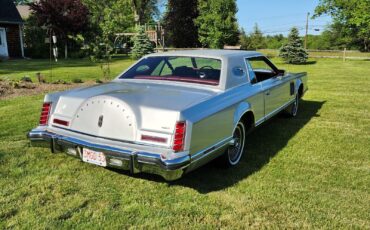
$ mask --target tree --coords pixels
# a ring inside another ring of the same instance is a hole
[[[95,42],[91,42],[90,47],[90,57],[91,61],[92,61],[99,64],[103,74],[104,79],[107,81],[110,75],[110,62],[112,57],[113,47],[108,43],[102,43],[100,39],[96,39],[98,40]]]
[[[169,0],[167,6],[167,10],[164,17],[164,26],[166,30],[167,38],[167,43],[170,43],[174,46],[180,48],[197,47],[199,46],[198,35],[198,29],[194,21],[198,16],[197,0]]]
[[[147,35],[143,26],[138,26],[137,29],[137,34],[134,36],[133,41],[134,44],[132,50],[132,57],[136,59],[140,58],[145,55],[154,52],[153,44],[152,44]]]
[[[251,42],[250,40],[250,36],[248,36],[243,28],[242,27],[240,33],[239,38],[239,42],[241,46],[241,49],[244,50],[250,50],[250,46]]]
[[[267,46],[265,39],[265,38],[262,33],[257,24],[255,24],[254,29],[254,31],[249,35],[246,34],[244,30],[241,31],[240,42],[242,49],[250,50],[254,50],[259,49],[266,48]]]
[[[286,39],[282,34],[279,34],[275,35],[267,35],[264,40],[265,40],[266,48],[269,49],[280,49],[286,41]]]
[[[292,28],[288,37],[288,42],[280,49],[280,53],[279,56],[283,58],[287,63],[296,64],[304,63],[308,60],[308,55],[306,51],[303,47],[301,38],[299,37],[299,33],[298,29],[294,27],[295,28]]]
[[[136,24],[142,25],[146,22],[151,20],[153,15],[158,14],[159,11],[158,10],[157,6],[158,0],[131,0],[132,6],[133,11],[135,16],[135,20]]]
[[[153,21],[153,18],[159,14],[159,11],[157,7],[158,0],[107,0],[103,1],[97,0],[82,0],[89,10],[91,12],[90,17],[91,26],[90,31],[91,32],[90,36],[94,42],[96,34],[103,36],[109,36],[113,41],[115,33],[130,32],[134,32],[135,24],[142,24]]]
[[[259,49],[266,48],[267,44],[266,46],[265,38],[264,38],[262,33],[258,26],[257,22],[254,27],[253,33],[251,34],[250,39],[250,49],[254,50]]]
[[[321,35],[321,37],[324,43],[328,43],[330,47],[330,49],[342,49],[346,48],[361,49],[362,45],[354,41],[357,40],[351,36],[350,33],[349,29],[341,23],[339,22],[334,22],[325,29]]]
[[[352,38],[352,42],[360,44],[363,51],[369,51],[370,49],[370,9],[370,0],[345,0],[347,1],[339,0],[320,0],[319,4],[316,8],[314,18],[324,14],[328,14],[332,16],[336,24],[341,24],[346,29],[342,31],[345,32],[345,36],[348,35]]]
[[[341,23],[335,22],[330,25],[326,27],[324,31],[319,35],[308,35],[308,43],[307,45],[309,49],[329,50],[331,49],[335,50],[347,48],[348,49],[360,49],[361,45],[355,43],[353,38],[349,35],[347,29]]]
[[[45,40],[46,30],[37,25],[37,20],[35,16],[36,15],[32,15],[31,14],[29,18],[25,20],[24,28],[23,33],[24,31],[24,41],[26,45],[25,49],[25,53],[27,57],[36,58],[48,58],[50,54],[49,45],[45,45]]]
[[[120,33],[129,31],[133,30],[134,26],[134,14],[131,7],[126,7],[131,4],[131,0],[107,0],[103,1],[97,0],[83,0],[83,2],[88,8],[90,12],[90,28],[91,36],[92,40],[95,40],[96,35],[108,37],[112,37],[116,33]]]
[[[94,62],[99,64],[105,79],[108,80],[110,73],[110,63],[114,50],[114,41],[116,37],[115,34],[125,32],[132,32],[134,27],[134,14],[131,7],[126,7],[131,5],[131,0],[107,0],[103,1],[97,0],[83,0],[86,6],[88,6],[90,13],[90,23],[88,33],[84,34],[89,45],[90,59]]]
[[[67,43],[69,35],[75,36],[80,33],[84,31],[88,24],[88,16],[89,12],[86,6],[82,4],[81,0],[39,0],[41,1],[34,2],[29,5],[31,9],[36,16],[38,25],[46,27],[49,29],[64,41],[65,47],[65,56],[67,59]]]
[[[307,35],[307,49],[320,50],[328,50],[332,49],[332,47],[329,42],[329,41],[325,35],[324,37],[324,32],[326,35],[326,31],[325,31],[320,35]]]
[[[199,16],[196,20],[196,24],[199,28],[198,32],[199,34],[199,40],[204,47],[217,48],[223,48],[224,45],[237,45],[239,38],[238,24],[237,23],[236,16],[237,8],[235,0],[199,0],[198,4]]]
[[[14,0],[14,3],[17,5],[24,5],[28,4],[32,2],[32,0]]]

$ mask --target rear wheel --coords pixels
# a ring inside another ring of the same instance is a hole
[[[299,94],[297,93],[295,97],[294,101],[286,110],[287,114],[291,117],[295,117],[297,115],[299,106]]]
[[[227,167],[231,167],[236,165],[239,163],[242,156],[245,151],[245,144],[246,128],[243,122],[239,121],[234,131],[233,136],[233,143],[231,143],[223,157],[223,160]]]

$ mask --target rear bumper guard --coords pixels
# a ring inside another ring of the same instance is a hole
[[[66,153],[82,160],[82,148],[88,148],[92,150],[103,152],[107,161],[107,167],[117,168],[121,169],[128,170],[132,173],[138,173],[142,172],[160,175],[166,180],[170,181],[178,179],[183,175],[185,170],[190,165],[190,157],[188,156],[181,157],[173,160],[162,160],[159,153],[151,153],[113,147],[89,142],[79,139],[60,135],[44,130],[35,129],[30,131],[27,136],[31,142],[31,146],[38,147],[43,147],[50,148],[53,153],[60,152],[66,152]],[[76,150],[74,151],[68,151],[70,150]]]

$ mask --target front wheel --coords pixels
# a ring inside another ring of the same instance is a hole
[[[233,134],[233,143],[231,143],[223,157],[225,159],[223,160],[227,167],[231,167],[236,165],[239,163],[242,156],[245,150],[245,142],[246,130],[245,126],[243,122],[238,122]]]

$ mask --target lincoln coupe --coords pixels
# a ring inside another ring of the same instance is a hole
[[[239,163],[244,153],[248,151],[245,144],[248,140],[248,132],[280,112],[284,112],[292,117],[296,116],[300,99],[308,89],[306,73],[289,73],[276,67],[270,60],[258,52],[250,51],[216,50],[189,50],[150,54],[142,58],[110,82],[85,88],[74,89],[63,92],[52,93],[45,96],[38,126],[27,134],[32,146],[41,146],[50,148],[52,152],[64,152],[85,162],[105,167],[110,167],[128,170],[132,173],[148,173],[160,175],[167,180],[174,180],[216,158],[220,159],[230,170]]]

